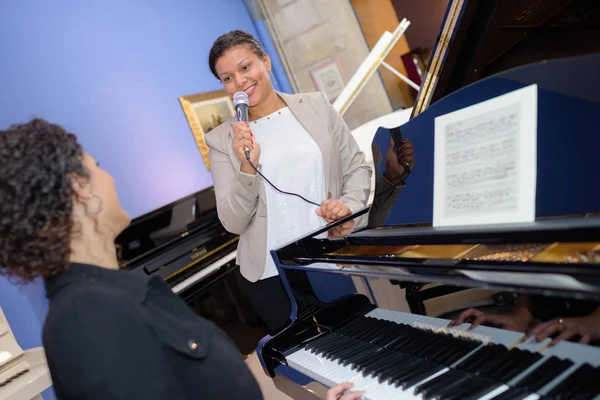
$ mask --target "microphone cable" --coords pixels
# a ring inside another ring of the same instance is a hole
[[[272,187],[278,192],[282,194],[288,195],[295,196],[301,199],[310,204],[315,206],[320,207],[321,205],[311,201],[300,195],[295,193],[283,191],[278,188],[265,177],[257,168],[252,162],[250,159],[250,156],[249,151],[246,151],[246,158],[249,163],[251,166],[259,175],[263,179]]]

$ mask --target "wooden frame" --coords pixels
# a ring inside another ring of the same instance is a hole
[[[224,90],[188,95],[179,97],[179,100],[197,145],[206,167],[210,172],[210,162],[208,156],[208,148],[205,139],[205,135],[222,123],[234,116],[235,112],[232,100]]]
[[[325,93],[332,104],[334,102],[343,90],[346,84],[347,80],[340,62],[338,58],[332,58],[309,69],[309,73],[316,89]]]

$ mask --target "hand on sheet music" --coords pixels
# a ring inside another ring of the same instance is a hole
[[[239,121],[232,126],[234,133],[232,144],[233,150],[242,163],[242,172],[252,174],[256,173],[246,160],[245,150],[246,146],[250,151],[250,159],[254,166],[258,167],[258,163],[260,155],[260,145],[252,133],[248,123],[243,121]]]
[[[351,382],[340,384],[328,390],[326,400],[353,400],[360,399],[365,392],[351,392],[345,393],[348,391],[354,386]]]
[[[578,343],[587,344],[591,341],[600,341],[600,315],[595,313],[584,317],[574,318],[559,318],[539,324],[529,331],[526,336],[526,340],[533,336],[539,343],[549,337],[554,337],[551,347],[561,341],[576,338],[580,339]]]
[[[529,321],[524,318],[522,318],[518,315],[503,315],[487,314],[475,309],[471,308],[460,314],[458,318],[451,322],[447,327],[452,327],[460,325],[466,322],[472,321],[469,329],[474,329],[480,325],[484,325],[502,329],[520,332],[525,332],[529,323]]]
[[[384,174],[385,178],[395,185],[400,184],[402,180],[406,178],[411,171],[405,166],[409,164],[411,170],[414,168],[415,164],[413,144],[407,139],[403,138],[401,143],[396,150],[396,145],[393,139],[390,139],[390,145],[386,153],[386,161]]]
[[[316,209],[316,213],[325,220],[330,223],[345,217],[351,214],[351,210],[343,203],[339,200],[327,200],[322,202],[320,207]],[[331,236],[342,236],[352,232],[355,226],[355,221],[349,221],[329,231]]]

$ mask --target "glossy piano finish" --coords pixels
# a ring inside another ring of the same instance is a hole
[[[588,54],[600,51],[600,4],[593,0],[450,0],[440,31],[440,36],[433,50],[423,83],[414,106],[412,117],[416,117],[439,100],[473,83],[517,67],[551,60]],[[572,69],[568,76],[576,79],[581,73]]]
[[[227,232],[218,219],[214,189],[210,187],[133,220],[130,225],[116,240],[117,249],[121,268],[147,275],[158,275],[175,288],[177,293],[184,293],[188,289],[209,278],[229,273],[235,268],[235,253],[237,246],[238,236]]]
[[[520,224],[441,228],[421,226],[392,226],[360,230],[340,238],[332,237],[324,238],[306,237],[276,251],[272,255],[286,276],[291,275],[287,270],[310,271],[361,275],[419,282],[435,282],[453,285],[519,290],[533,293],[586,298],[600,301],[600,217],[590,217],[546,219],[529,224]]]
[[[582,398],[593,398],[596,388],[587,386],[587,377],[598,376],[600,357],[597,346],[563,342],[549,350],[543,344],[517,343],[522,334],[482,326],[470,332],[465,325],[451,331],[444,328],[449,319],[433,318],[423,325],[423,315],[400,314],[378,308],[371,296],[357,294],[326,302],[316,294],[307,275],[310,271],[394,280],[406,286],[437,285],[454,289],[442,293],[478,288],[494,292],[538,296],[574,304],[580,301],[593,305],[600,302],[600,191],[597,186],[600,113],[600,2],[584,0],[562,0],[498,1],[452,0],[449,5],[431,61],[410,120],[397,128],[376,130],[372,145],[376,186],[371,206],[339,223],[303,237],[271,252],[294,307],[287,327],[262,340],[258,348],[265,372],[277,380],[295,381],[300,388],[314,382],[327,386],[353,379],[358,389],[368,388],[366,399],[400,398],[405,399],[444,398],[548,399],[575,398],[567,387],[576,388]],[[434,121],[437,117],[533,84],[538,85],[538,111],[536,219],[535,223],[445,228],[432,228],[433,188]],[[442,348],[452,352],[454,345],[465,346],[448,338],[482,334],[497,352],[482,359],[478,368],[468,369],[457,360],[452,364],[440,364],[434,353],[441,350],[421,342],[415,349],[397,347],[398,354],[387,354],[368,332],[387,328],[386,340],[399,340],[395,325],[364,325],[348,343],[325,338],[344,334],[349,326],[374,315],[389,315],[388,322],[410,327],[417,335],[445,342]],[[383,179],[390,136],[399,144],[400,135],[414,143],[416,164],[401,191],[388,190]],[[541,356],[519,375],[491,381],[483,372],[522,360],[524,350]],[[468,393],[458,386],[454,392],[440,393],[425,384],[426,379],[441,387],[463,382],[488,393]],[[380,373],[394,372],[410,381],[391,381],[359,371],[376,363]],[[331,340],[328,356],[310,349],[320,341]],[[569,364],[561,373],[542,377],[541,365],[557,368]],[[399,368],[410,359],[419,377]],[[362,350],[362,357],[352,359],[359,370],[343,364]],[[426,356],[439,364],[425,366],[419,359]],[[440,376],[427,375],[426,368],[434,368]],[[382,358],[366,354],[370,351],[381,351]],[[472,378],[481,371],[484,380]]]

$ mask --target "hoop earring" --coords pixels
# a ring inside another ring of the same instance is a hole
[[[269,72],[269,73],[272,79],[273,81],[274,79],[275,85],[278,85],[277,79],[276,78],[272,71]]]
[[[103,209],[103,202],[101,198],[97,195],[93,193],[92,193],[88,199],[88,200],[93,198],[93,199],[97,200],[98,204],[96,205],[98,206],[91,210],[87,201],[84,204],[84,206],[86,213],[90,214],[95,215],[99,214]]]

